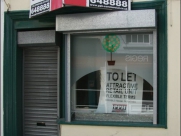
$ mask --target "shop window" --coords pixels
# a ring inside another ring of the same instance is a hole
[[[123,34],[119,33],[117,34],[105,34],[73,35],[71,37],[71,110],[72,120],[101,121],[135,122],[153,122],[156,111],[155,103],[157,98],[153,95],[157,92],[154,81],[156,77],[154,77],[156,68],[154,57],[156,55],[153,46],[153,33]],[[129,43],[137,43],[138,46],[131,48],[124,48]],[[153,47],[148,49],[143,47],[145,47],[149,45]],[[142,48],[138,47],[141,43]]]

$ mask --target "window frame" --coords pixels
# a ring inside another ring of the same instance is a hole
[[[65,121],[71,123],[73,118],[71,114],[71,92],[71,45],[71,36],[75,35],[94,34],[104,34],[115,33],[113,34],[119,33],[117,34],[128,33],[128,31],[131,35],[131,32],[135,32],[133,33],[140,32],[142,33],[147,32],[152,33],[153,45],[153,93],[154,91],[153,100],[153,124],[156,125],[157,123],[157,30],[154,28],[144,29],[136,29],[110,30],[92,31],[84,31],[78,32],[80,31],[71,32],[67,32],[63,33],[65,36],[65,50],[66,54],[65,59],[66,64],[65,65],[65,74],[66,72],[65,81],[65,101],[66,105],[65,112]],[[80,111],[84,111],[86,110],[80,109]],[[98,122],[100,121],[96,121],[94,122]],[[140,121],[139,123],[141,123]],[[112,121],[111,122],[112,124]]]

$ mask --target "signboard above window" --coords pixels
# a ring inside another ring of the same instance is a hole
[[[31,0],[30,3],[30,18],[38,15],[52,11],[68,6],[75,6],[84,7],[97,8],[101,9],[116,10],[126,11],[131,9],[131,0]]]

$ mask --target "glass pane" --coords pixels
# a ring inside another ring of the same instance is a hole
[[[137,34],[133,34],[132,37],[132,42],[137,42]]]
[[[143,34],[138,34],[138,42],[143,43]]]
[[[129,34],[127,35],[126,36],[126,41],[127,43],[131,42],[131,35]]]
[[[144,41],[145,43],[149,43],[149,35],[144,35]]]
[[[123,36],[124,38],[128,34],[120,34],[112,35],[107,34],[103,35],[80,35],[72,36],[71,47],[71,76],[71,84],[72,88],[71,93],[72,114],[75,120],[105,121],[135,122],[153,122],[153,51],[149,49],[145,51],[135,47],[128,50],[124,48],[125,45]]]

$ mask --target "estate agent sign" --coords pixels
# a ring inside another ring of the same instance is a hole
[[[98,113],[120,113],[125,114],[129,113],[130,114],[134,114],[141,113],[142,107],[143,84],[143,79],[137,75],[131,72],[126,72],[125,70],[117,69],[107,67],[101,69],[101,87],[99,101],[98,107],[96,111]]]
[[[115,10],[113,9],[124,11],[130,10],[130,0],[30,0],[30,18],[41,14],[56,10],[57,9],[62,8],[68,5],[69,6],[73,6],[88,7],[95,8],[110,9],[108,10],[112,9]]]

